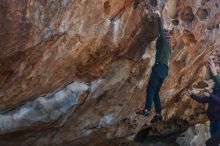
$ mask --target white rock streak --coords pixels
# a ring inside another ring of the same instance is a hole
[[[44,96],[45,97],[40,97],[35,100],[31,102],[29,102],[11,111],[10,111],[0,114],[0,134],[4,133],[11,132],[18,130],[25,129],[25,127],[29,127],[38,122],[44,123],[49,122],[50,122],[57,119],[69,109],[74,106],[77,105],[80,95],[85,91],[89,90],[89,86],[83,83],[75,82],[58,91],[50,95]]]

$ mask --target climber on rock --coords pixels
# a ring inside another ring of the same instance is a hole
[[[208,139],[206,143],[207,146],[218,146],[219,143],[220,145],[220,104],[217,106],[219,107],[217,113],[216,111],[216,115],[218,115],[219,116],[217,120],[212,121],[210,120],[211,121],[210,126],[210,128],[211,138]],[[215,84],[214,87],[214,92],[218,92],[219,94],[219,101],[220,99],[220,74],[218,74],[216,65],[215,64],[213,61],[214,57],[212,55],[209,60],[209,66],[212,73]],[[220,55],[220,51],[216,50],[217,55]]]
[[[157,19],[158,19],[159,29],[159,36],[156,43],[156,52],[155,63],[152,69],[152,70],[148,84],[146,94],[146,99],[145,108],[137,112],[136,114],[142,115],[148,117],[150,114],[151,108],[154,101],[154,103],[156,111],[156,114],[151,121],[151,123],[156,123],[162,121],[162,114],[161,116],[162,110],[161,103],[159,93],[162,85],[164,81],[168,74],[168,67],[171,51],[170,39],[170,35],[168,31],[163,28],[162,20],[161,19],[160,14],[161,13],[157,12],[159,16]]]
[[[187,90],[186,95],[190,96],[195,100],[201,103],[208,103],[208,105],[207,114],[210,121],[210,131],[211,137],[206,143],[207,146],[218,146],[219,143],[220,145],[220,76],[217,71],[217,66],[216,68],[215,64],[212,59],[214,58],[210,57],[209,64],[210,69],[212,73],[215,84],[213,90],[213,92],[211,93],[206,92],[203,97],[195,95],[195,94],[190,91],[188,91]]]
[[[208,103],[208,105],[207,114],[210,121],[210,130],[211,138],[206,142],[209,143],[213,143],[209,146],[217,146],[212,144],[215,143],[216,143],[215,137],[217,137],[216,133],[220,132],[220,90],[215,90],[211,93],[206,92],[205,91],[204,96],[198,96],[190,91],[187,91],[189,92],[185,94],[189,96],[190,96],[195,100],[201,103]],[[218,139],[219,137],[220,135],[218,135]]]

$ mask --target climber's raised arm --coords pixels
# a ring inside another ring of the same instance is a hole
[[[210,55],[209,62],[209,67],[213,76],[213,78],[215,82],[215,86],[216,88],[220,88],[220,74],[217,73],[217,68],[214,62],[213,61],[212,55],[211,57]]]
[[[164,36],[165,38],[165,34],[163,24],[161,17],[158,17],[157,20],[159,27],[159,33],[161,37]],[[158,14],[158,16],[159,16],[159,15]]]

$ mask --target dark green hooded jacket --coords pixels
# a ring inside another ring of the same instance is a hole
[[[220,88],[220,75],[217,75],[213,77],[215,83],[214,88],[215,90],[219,90]]]
[[[171,47],[170,43],[167,39],[165,35],[164,28],[163,30],[163,25],[161,19],[162,18],[158,18],[159,30],[159,35],[160,35],[157,40],[156,45],[156,59],[155,61],[168,66],[171,53]]]

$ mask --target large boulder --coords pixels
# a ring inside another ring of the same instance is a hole
[[[149,120],[153,114],[147,119],[136,115],[135,112],[143,107],[146,97],[146,87],[154,60],[155,52],[155,41],[158,34],[157,16],[153,12],[150,4],[144,5],[142,1],[125,0],[121,1],[115,0],[80,0],[0,0],[0,99],[0,145],[17,146],[30,146],[67,145],[75,146],[92,145],[96,146],[111,145],[111,141],[121,138],[125,140],[133,140],[139,131],[150,128],[150,135],[168,135],[177,131],[184,131],[189,125],[208,121],[204,113],[205,107],[193,101],[182,93],[190,87],[199,94],[205,89],[210,90],[213,85],[207,66],[207,59],[211,51],[220,47],[219,34],[219,10],[216,4],[219,0],[207,1],[202,5],[203,9],[212,9],[207,18],[201,21],[195,13],[201,6],[201,2],[190,0],[182,1],[177,5],[181,15],[176,15],[176,8],[174,4],[170,5],[166,3],[163,10],[164,26],[169,29],[173,29],[172,38],[173,51],[170,64],[169,75],[162,87],[161,96],[163,107],[164,122],[156,125],[150,125]],[[174,26],[172,22],[174,17],[177,22]],[[193,20],[187,13],[193,14]],[[160,0],[159,4],[164,3]]]

